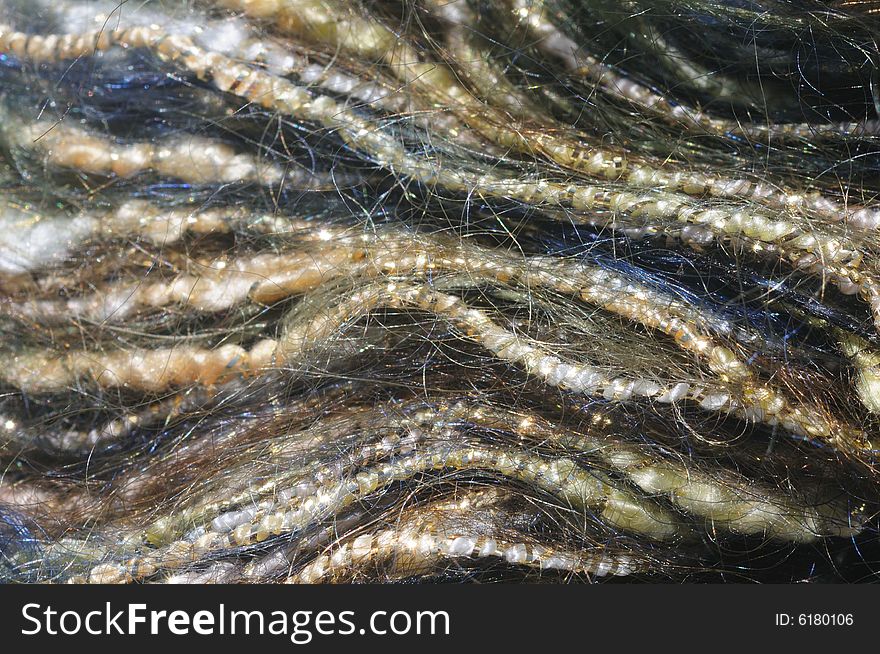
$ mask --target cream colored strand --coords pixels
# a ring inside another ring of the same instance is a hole
[[[0,204],[0,274],[16,274],[38,270],[65,259],[69,253],[90,240],[127,238],[140,239],[159,245],[170,245],[190,234],[230,233],[235,227],[262,233],[297,233],[298,238],[305,238],[314,225],[308,221],[292,218],[251,213],[240,208],[230,207],[181,209],[163,208],[142,200],[130,200],[114,209],[103,212],[85,210],[73,215],[45,213],[27,205],[20,206],[10,202]],[[48,304],[44,308],[51,313],[53,309]],[[76,313],[73,304],[69,311]]]
[[[266,185],[278,185],[286,176],[285,169],[275,164],[269,164],[250,154],[240,154],[226,144],[194,135],[168,137],[156,143],[146,142],[119,144],[112,139],[94,134],[65,122],[40,121],[26,125],[16,125],[8,120],[3,134],[8,144],[39,153],[48,165],[73,169],[90,174],[110,175],[128,178],[146,172],[152,172],[197,184],[251,181]],[[289,179],[294,184],[301,180]]]
[[[560,458],[547,459],[517,450],[475,445],[449,443],[436,446],[366,469],[350,479],[326,486],[310,497],[276,501],[257,507],[250,521],[240,524],[228,532],[207,531],[193,541],[180,540],[121,564],[107,563],[94,567],[85,578],[92,583],[122,583],[136,578],[131,571],[137,568],[145,577],[160,569],[177,568],[197,560],[209,552],[254,544],[276,535],[299,530],[326,519],[388,484],[434,470],[488,470],[510,478],[529,482],[556,496],[559,500],[578,510],[596,510],[603,521],[621,529],[661,541],[673,539],[679,534],[679,526],[674,516],[663,509],[620,489],[610,486],[568,459]]]
[[[248,352],[239,345],[228,344],[212,349],[189,345],[152,349],[137,348],[104,352],[76,351],[61,355],[36,352],[15,355],[5,361],[6,367],[0,374],[0,378],[28,392],[52,392],[66,389],[79,379],[86,378],[103,388],[121,387],[154,392],[195,384],[206,385],[217,384],[237,376],[262,373],[273,364],[276,341],[268,339],[257,342]]]
[[[681,532],[673,515],[624,489],[613,487],[567,458],[546,458],[513,449],[456,442],[448,442],[416,449],[414,453],[364,470],[352,478],[319,489],[316,495],[296,503],[300,507],[291,513],[286,505],[271,505],[257,511],[251,522],[239,525],[231,531],[232,542],[240,544],[262,540],[337,513],[357,499],[370,494],[393,481],[404,479],[429,470],[489,470],[510,478],[528,482],[552,494],[575,509],[594,509],[603,521],[621,529],[659,540],[670,540]]]
[[[239,228],[267,234],[295,234],[299,238],[309,237],[308,232],[314,228],[314,223],[300,218],[252,212],[239,207],[185,208],[164,208],[142,200],[131,200],[97,218],[97,228],[95,237],[104,238],[131,236],[145,239],[156,244],[173,244],[188,234],[226,234]]]
[[[359,569],[391,559],[396,574],[415,574],[445,559],[466,558],[496,558],[515,565],[524,565],[545,571],[563,571],[599,577],[631,575],[638,570],[638,565],[627,555],[608,552],[602,547],[595,553],[585,554],[537,544],[511,541],[481,534],[458,531],[453,533],[399,528],[390,528],[374,533],[361,535],[341,544],[318,556],[301,570],[285,578],[285,583],[304,584],[326,583],[349,578]]]
[[[880,415],[880,352],[863,339],[839,329],[837,333],[841,348],[846,356],[850,358],[856,371],[855,390],[863,405],[873,414]]]
[[[666,495],[680,509],[705,520],[714,527],[720,527],[732,533],[764,536],[792,542],[812,542],[827,536],[849,537],[861,531],[861,524],[853,523],[853,516],[847,516],[847,508],[830,503],[819,507],[796,503],[788,496],[771,487],[764,487],[742,475],[733,472],[719,477],[714,477],[686,466],[677,459],[662,459],[638,446],[609,436],[608,432],[613,426],[611,419],[599,414],[594,415],[584,431],[576,432],[555,426],[538,416],[507,411],[486,405],[460,402],[448,407],[440,407],[432,416],[435,425],[463,419],[488,428],[501,428],[535,441],[583,451],[595,456],[612,469],[622,473],[634,484],[647,493]],[[415,416],[424,420],[425,412]]]
[[[167,282],[151,282],[147,280],[135,283],[117,284],[89,296],[68,299],[62,303],[44,300],[26,302],[15,307],[15,312],[33,319],[58,322],[74,319],[83,319],[96,322],[123,322],[142,308],[158,308],[177,304],[205,312],[220,311],[235,306],[248,299],[260,303],[268,304],[293,294],[304,293],[345,272],[344,268],[351,260],[350,248],[324,248],[320,253],[304,252],[281,255],[262,254],[230,261],[222,259],[204,264],[193,264],[193,273],[184,273]]]
[[[370,565],[386,565],[386,574],[401,576],[427,572],[441,560],[459,557],[498,557],[512,564],[527,565],[544,570],[560,570],[590,574],[599,577],[630,574],[645,567],[645,563],[600,545],[587,553],[577,553],[561,550],[557,547],[515,541],[516,535],[505,529],[505,515],[492,509],[499,501],[511,497],[495,487],[484,490],[472,491],[414,509],[396,525],[375,532],[346,537],[332,544],[320,555],[296,573],[287,576],[287,583],[314,583],[333,582],[350,577]],[[483,517],[488,510],[487,520],[478,532],[470,536],[471,529],[466,526],[478,516]],[[256,564],[246,574],[258,574],[262,565]]]

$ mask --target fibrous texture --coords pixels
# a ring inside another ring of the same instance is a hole
[[[880,214],[878,170],[877,15],[870,2],[600,0],[200,0],[182,3],[2,0],[0,21],[0,579],[13,582],[136,583],[424,581],[865,581],[876,577],[880,498]]]

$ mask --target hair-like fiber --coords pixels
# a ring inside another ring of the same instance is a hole
[[[0,581],[114,583],[437,581],[873,582],[878,570],[880,407],[880,76],[880,6],[875,0],[185,0],[3,0],[0,23]]]

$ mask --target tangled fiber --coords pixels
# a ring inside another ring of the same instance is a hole
[[[114,583],[441,581],[872,582],[880,566],[880,330],[880,57],[878,0],[211,0],[1,0],[0,22],[0,579],[13,582]]]

